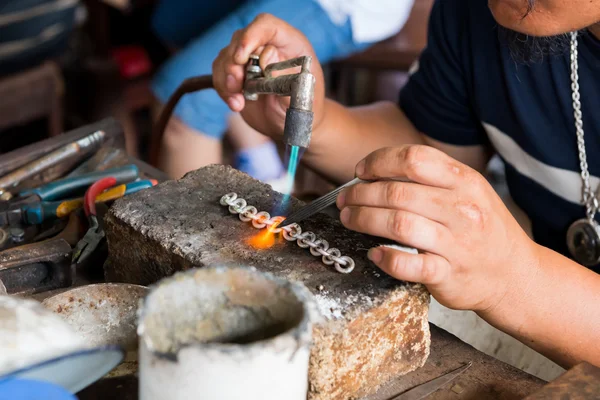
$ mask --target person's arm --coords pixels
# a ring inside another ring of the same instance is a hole
[[[584,267],[549,249],[538,246],[538,264],[530,266],[529,271],[523,276],[512,276],[513,288],[498,305],[490,309],[477,312],[480,316],[492,325],[516,338],[528,346],[543,354],[565,368],[569,368],[583,361],[600,366],[600,276]]]
[[[331,101],[326,101],[322,120],[316,128],[313,143],[305,155],[304,161],[317,170],[339,181],[346,181],[353,176],[353,166],[371,152],[383,147],[410,144],[426,144],[442,151],[478,171],[483,171],[489,159],[489,141],[475,110],[471,90],[472,85],[469,81],[470,49],[471,39],[463,26],[470,9],[467,2],[437,1],[433,7],[430,18],[427,47],[422,53],[410,72],[410,78],[401,91],[398,104],[379,103],[370,106],[347,109]]]
[[[556,253],[535,243],[521,228],[492,187],[481,175],[467,166],[428,146],[414,145],[381,149],[369,155],[356,166],[356,175],[366,181],[381,180],[371,183],[361,183],[345,189],[337,199],[341,221],[347,228],[374,236],[387,238],[420,250],[416,255],[385,247],[369,249],[368,257],[384,271],[397,279],[424,284],[440,303],[450,308],[473,310],[495,327],[511,335],[565,367],[584,361],[600,366],[600,276]],[[412,182],[399,182],[396,178],[408,179]]]
[[[242,94],[245,66],[251,53],[262,51],[260,61],[263,67],[270,63],[307,55],[314,56],[311,69],[316,81],[313,107],[314,115],[314,129],[312,142],[302,159],[318,172],[342,183],[352,178],[354,165],[366,155],[380,147],[406,144],[425,143],[442,151],[481,172],[489,158],[486,150],[489,144],[482,126],[473,109],[464,68],[466,52],[462,51],[467,36],[462,28],[466,6],[451,2],[437,1],[433,8],[429,25],[428,45],[420,57],[417,68],[412,68],[410,80],[402,90],[399,104],[379,103],[364,107],[346,108],[331,100],[325,99],[325,91],[323,73],[310,44],[300,32],[273,16],[261,15],[242,31],[236,32],[229,46],[223,50],[213,65],[213,78],[217,90],[233,111],[240,112],[248,124],[260,132],[279,139],[283,131],[285,112],[290,102],[287,97],[260,96],[258,101],[246,102]]]
[[[353,178],[356,164],[370,153],[380,148],[408,144],[425,144],[436,148],[479,171],[483,171],[489,160],[489,154],[484,146],[479,145],[467,146],[460,146],[448,144],[435,140],[420,133],[396,104],[389,102],[381,102],[361,107],[347,108],[331,100],[326,100],[324,117],[304,158],[306,164],[320,173],[337,182],[346,182]]]

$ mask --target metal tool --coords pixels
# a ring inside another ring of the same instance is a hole
[[[283,140],[286,145],[308,148],[311,139],[313,119],[314,115],[312,110],[314,98],[315,78],[310,72],[312,57],[304,56],[268,65],[263,72],[259,64],[259,55],[251,55],[246,68],[246,74],[244,86],[244,98],[250,101],[257,100],[260,94],[272,94],[282,96],[290,96],[290,106],[286,112]],[[213,75],[203,75],[185,79],[166,102],[154,127],[152,141],[155,145],[150,148],[150,161],[152,165],[156,166],[165,129],[174,109],[178,102],[184,95],[206,89],[214,88]],[[272,72],[295,68],[301,67],[300,73],[273,77]]]
[[[91,157],[69,172],[65,177],[69,178],[88,174],[97,171],[106,171],[114,166],[123,165],[122,160],[126,160],[128,157],[125,149],[112,147],[102,147]]]
[[[67,216],[75,210],[83,206],[84,198],[77,198],[68,200],[49,202],[39,202],[28,204],[24,204],[19,207],[14,207],[6,211],[0,211],[0,226],[19,226],[23,224],[33,225],[40,224],[45,221],[54,218],[63,218]],[[108,202],[153,186],[156,184],[156,180],[142,180],[126,184],[117,186],[97,196],[96,203],[101,203]]]
[[[321,197],[313,201],[307,205],[292,213],[280,224],[280,227],[284,227],[301,221],[306,219],[332,205],[336,202],[338,196],[341,191],[349,187],[359,183],[367,183],[371,181],[362,180],[358,178],[352,180]],[[380,181],[411,182],[407,179],[403,178],[387,178]]]
[[[389,400],[419,400],[424,398],[446,385],[468,369],[473,364],[470,361],[469,363],[457,369],[439,377],[428,382],[417,386]]]
[[[50,217],[63,217],[68,215],[71,210],[59,206],[64,202],[50,202],[51,200],[64,199],[67,195],[79,192],[103,177],[111,176],[116,178],[118,183],[123,183],[133,181],[139,177],[138,167],[132,164],[122,167],[115,168],[101,172],[96,172],[71,178],[64,179],[46,184],[40,187],[20,192],[18,197],[12,199],[8,202],[0,203],[0,226],[12,226],[24,223],[29,224],[37,224]],[[151,186],[147,180],[143,184],[133,185],[128,189],[131,194],[138,186],[142,186],[136,190]],[[56,214],[57,209],[69,210],[67,212]],[[108,201],[118,197],[113,196],[102,201]],[[82,203],[77,203],[75,208],[80,207]]]
[[[50,202],[43,202],[25,206],[23,207],[24,217],[24,222],[30,224],[39,224],[50,218],[63,218],[69,215],[77,209],[83,206],[84,202],[84,197],[70,200]],[[142,180],[139,181],[117,186],[98,195],[95,200],[96,203],[103,203],[115,200],[122,197],[156,185],[157,181],[153,180]]]
[[[286,112],[283,138],[286,145],[308,148],[311,140],[313,119],[314,115],[312,110],[314,97],[315,77],[310,72],[312,57],[304,56],[268,65],[263,72],[259,64],[259,56],[251,55],[246,70],[246,77],[244,87],[244,96],[246,100],[257,100],[259,94],[273,94],[281,96],[290,96],[290,105]],[[281,75],[276,77],[272,77],[272,72],[290,69],[301,66],[301,71],[296,74]]]
[[[105,131],[97,131],[83,138],[62,147],[36,160],[31,162],[8,174],[0,178],[0,199],[4,200],[8,200],[13,197],[9,190],[24,180],[37,174],[77,154],[86,154],[98,148],[102,142],[105,136]]]
[[[74,272],[71,267],[71,247],[63,238],[44,242],[25,245],[13,248],[0,252],[0,279],[6,288],[8,294],[28,295],[49,290],[71,286],[74,278]]]
[[[115,147],[123,147],[125,142],[125,137],[122,126],[115,118],[110,117],[92,124],[86,125],[57,136],[51,137],[19,148],[4,154],[0,158],[0,176],[3,176],[55,150],[85,137],[97,131],[102,131],[106,134],[103,140],[103,146],[108,145]],[[71,164],[69,168],[75,168],[76,164],[66,163]],[[63,173],[68,173],[66,169]],[[77,162],[77,157],[74,161]],[[63,168],[56,168],[60,170]]]
[[[36,242],[46,241],[59,239],[63,239],[72,246],[76,245],[83,235],[83,225],[81,216],[76,212],[74,212],[69,215],[67,222],[55,226],[48,230],[43,232],[34,238],[33,241]]]
[[[17,244],[22,243],[25,239],[25,230],[21,228],[17,227],[9,228],[9,232],[13,243]]]
[[[90,256],[98,246],[105,236],[104,232],[99,225],[96,213],[96,209],[95,198],[103,191],[115,185],[116,179],[109,177],[98,181],[91,186],[86,193],[84,199],[84,209],[89,222],[89,228],[82,240],[78,242],[73,252],[72,264],[78,264],[90,257]]]
[[[357,177],[349,182],[337,188],[323,196],[315,200],[309,204],[290,214],[279,226],[284,227],[294,223],[298,223],[304,220],[332,205],[335,204],[338,194],[344,189],[355,184],[365,182]]]
[[[52,201],[65,198],[70,195],[80,193],[94,183],[99,180],[106,177],[113,177],[117,180],[117,184],[122,184],[134,181],[139,178],[139,170],[136,165],[132,164],[124,166],[110,169],[103,171],[97,171],[81,175],[54,181],[39,187],[22,191],[18,194],[18,198],[13,199],[9,204],[15,205],[27,202],[46,201]]]

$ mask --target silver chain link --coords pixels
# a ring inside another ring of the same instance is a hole
[[[296,241],[297,245],[302,248],[308,248],[313,256],[322,256],[322,262],[326,265],[333,265],[338,272],[346,274],[352,272],[355,267],[355,261],[350,257],[341,255],[341,251],[336,248],[330,248],[329,244],[326,240],[320,239],[311,231],[303,232],[300,226],[294,223],[282,228],[274,228],[270,230],[274,233],[282,233],[286,241]],[[269,213],[263,211],[259,212],[254,206],[248,205],[245,199],[238,197],[237,193],[230,193],[223,196],[220,200],[220,204],[229,207],[229,212],[238,215],[240,220],[244,222],[251,222],[254,227],[258,229],[262,229],[268,226],[281,223],[285,218],[280,216],[271,217]]]
[[[583,201],[586,207],[586,215],[589,220],[593,221],[599,207],[599,202],[591,186],[586,153],[581,104],[578,69],[578,36],[577,32],[571,32],[571,49],[570,53],[571,61],[571,85],[574,115],[577,138],[577,142],[580,164],[581,176],[583,183]]]

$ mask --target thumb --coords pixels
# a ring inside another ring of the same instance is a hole
[[[307,52],[307,46],[306,37],[298,30],[284,21],[269,14],[260,14],[243,30],[237,41],[237,46],[233,57],[235,64],[245,64],[252,53],[256,52],[259,47],[270,45],[280,49],[290,46],[294,48],[294,53],[300,53]],[[308,49],[311,49],[309,44]]]
[[[291,37],[290,33],[295,29],[285,22],[269,14],[259,14],[250,25],[243,30],[241,35],[238,40],[238,44],[234,54],[234,62],[238,64],[245,64],[248,60],[250,55],[262,46],[270,45],[279,48],[288,45]]]
[[[276,47],[272,45],[267,45],[264,49],[260,55],[260,66],[262,70],[265,70],[268,65],[275,63],[280,61],[278,52]]]

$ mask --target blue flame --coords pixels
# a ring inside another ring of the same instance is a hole
[[[286,154],[289,154],[288,161],[287,174],[287,178],[284,192],[284,196],[281,203],[278,208],[276,215],[286,215],[289,201],[293,188],[298,165],[301,155],[299,146],[292,146],[286,149]]]

